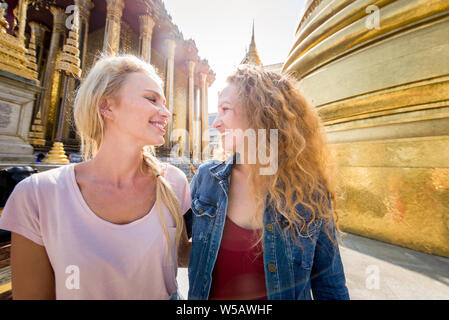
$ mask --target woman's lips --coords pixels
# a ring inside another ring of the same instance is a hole
[[[150,124],[158,130],[163,134],[165,134],[165,129],[163,128],[167,125],[161,122],[156,122],[150,121]]]

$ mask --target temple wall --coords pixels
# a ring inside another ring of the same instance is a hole
[[[103,46],[104,32],[104,28],[100,28],[88,34],[88,42],[86,56],[86,65],[84,69],[83,67],[83,76],[87,75],[87,74],[91,68],[96,57],[102,52]]]
[[[125,22],[123,21],[121,22],[120,37],[120,47],[121,49],[119,53],[122,54],[130,54],[138,56],[139,54],[139,36],[135,33],[133,31],[129,25]]]
[[[151,64],[155,67],[158,74],[162,79],[164,82],[165,84],[165,80],[166,58],[161,54],[157,51],[153,49],[151,52]]]
[[[404,0],[392,1],[334,1],[313,1],[314,7],[300,25],[297,32],[297,40],[283,70],[296,73],[304,93],[312,104],[317,107],[324,122],[327,134],[338,163],[338,182],[337,206],[340,217],[340,225],[343,230],[425,252],[449,257],[449,44],[447,35],[449,30],[449,3],[445,1]],[[373,18],[365,11],[369,5],[377,5],[380,23],[378,28],[368,28],[367,19]]]

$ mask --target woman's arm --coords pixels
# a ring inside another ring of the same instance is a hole
[[[349,300],[349,295],[346,285],[346,281],[343,267],[337,241],[335,225],[333,223],[323,223],[317,241],[311,275],[311,286],[314,300]],[[328,228],[331,238],[328,235],[324,229]]]
[[[183,268],[187,268],[189,264],[190,254],[192,243],[187,240],[180,244],[180,253],[178,257],[178,267]]]
[[[46,300],[55,299],[55,286],[54,273],[49,260],[45,247],[41,246],[26,238],[18,234],[13,232],[11,239],[11,259],[12,281],[12,289],[13,299],[48,299]]]
[[[178,252],[178,267],[182,267],[184,268],[188,267],[190,257],[190,253],[192,244],[189,240],[191,238],[192,228],[192,210],[190,209],[183,215],[184,221],[184,225],[182,233],[179,247]]]
[[[191,247],[192,247],[192,243],[189,241],[189,237],[185,227],[183,229],[183,233],[182,233],[178,250],[178,267],[185,268],[187,268],[189,264]]]

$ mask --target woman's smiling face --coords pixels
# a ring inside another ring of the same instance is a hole
[[[218,103],[218,113],[212,125],[215,128],[221,133],[221,137],[224,150],[228,152],[235,152],[239,147],[243,145],[243,133],[248,127],[245,120],[245,116],[241,104],[238,99],[237,90],[238,90],[236,86],[229,83],[219,94]]]
[[[158,83],[145,73],[130,73],[126,78],[116,97],[107,99],[107,109],[106,113],[102,112],[105,117],[110,120],[106,124],[108,129],[119,130],[121,134],[127,135],[139,144],[143,146],[148,145],[160,146],[164,143],[165,126],[167,126],[170,115],[169,111],[165,108],[165,98],[162,88]]]

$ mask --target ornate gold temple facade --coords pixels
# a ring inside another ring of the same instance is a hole
[[[372,0],[344,1],[316,0],[307,2],[306,10],[296,32],[296,41],[284,66],[284,71],[293,72],[299,79],[303,91],[321,115],[338,163],[338,193],[337,205],[340,215],[340,225],[343,230],[425,252],[449,257],[449,2],[445,0]]]
[[[167,12],[161,0],[135,0],[131,1],[117,0],[52,0],[48,1],[34,0],[0,0],[2,4],[0,22],[0,72],[9,78],[34,86],[34,92],[27,109],[29,116],[15,126],[22,128],[19,136],[14,129],[2,131],[2,121],[0,121],[0,162],[4,161],[18,163],[20,156],[30,162],[30,152],[49,150],[55,140],[63,97],[65,77],[58,70],[56,65],[65,44],[79,61],[82,76],[68,79],[68,95],[63,119],[62,140],[67,151],[79,151],[79,141],[73,125],[72,104],[74,92],[97,58],[102,54],[134,54],[155,66],[165,83],[165,92],[168,110],[172,113],[164,147],[158,148],[161,155],[166,155],[175,145],[178,154],[192,157],[195,153],[199,159],[208,142],[203,134],[207,129],[207,90],[216,78],[206,59],[200,59],[194,40],[186,40]],[[69,39],[69,29],[76,15],[79,20],[76,40]],[[9,112],[0,100],[0,113],[4,116],[7,112],[10,120],[5,126],[11,126],[14,119],[14,112]],[[8,146],[19,142],[23,144],[20,151],[8,157]],[[23,114],[23,104],[17,104],[17,114]],[[1,142],[6,141],[3,148]]]

